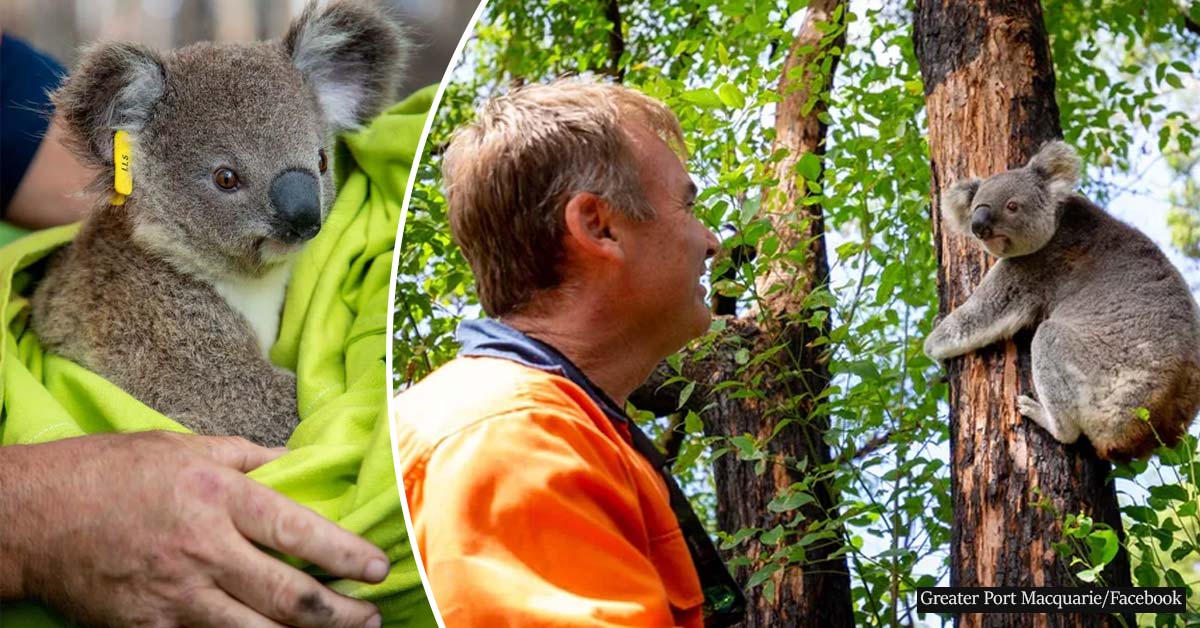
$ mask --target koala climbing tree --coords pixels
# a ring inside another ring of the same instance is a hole
[[[972,178],[954,183],[942,197],[941,211],[951,231],[971,236],[999,261],[991,268],[969,299],[936,326],[924,345],[930,357],[945,359],[965,354],[1037,325],[1032,342],[1032,374],[1037,396],[1021,395],[1016,400],[1018,410],[1063,443],[1074,443],[1082,434],[1102,459],[1127,461],[1149,455],[1160,443],[1174,447],[1200,409],[1200,319],[1186,282],[1157,246],[1141,232],[1117,220],[1073,190],[1081,166],[1073,150],[1063,142],[1051,142],[1024,167],[981,180]]]
[[[951,584],[957,586],[1078,586],[1067,562],[1058,558],[1051,545],[1061,539],[1061,516],[1084,511],[1123,535],[1114,487],[1106,481],[1109,468],[1087,445],[1063,445],[1041,427],[1021,416],[1016,399],[1033,391],[1029,332],[948,361],[952,479],[954,513],[951,544]],[[914,13],[914,44],[925,87],[934,200],[951,183],[971,177],[985,177],[1026,165],[1041,146],[1062,136],[1054,92],[1055,78],[1041,8],[1037,0],[1008,2],[918,0]],[[946,209],[935,201],[934,234],[939,251],[939,295],[942,316],[963,306],[994,260],[966,236],[949,233],[936,218]],[[999,614],[963,614],[958,626],[1022,626],[1029,617]],[[1045,615],[1046,626],[1119,625],[1117,618],[1103,615]],[[1130,586],[1129,556],[1122,550],[1103,572],[1107,586]],[[1123,618],[1133,626],[1133,614]]]
[[[33,298],[33,326],[46,348],[99,373],[156,410],[201,433],[240,435],[263,444],[283,445],[298,421],[295,375],[270,363],[266,353],[276,339],[287,278],[299,252],[318,232],[334,198],[331,145],[333,134],[361,125],[388,104],[405,57],[405,41],[399,26],[367,4],[340,1],[318,9],[310,4],[282,40],[236,45],[201,43],[162,55],[138,45],[105,42],[86,51],[79,65],[53,97],[76,154],[103,173],[94,185],[103,198],[71,245],[56,253]],[[128,136],[133,185],[127,196],[110,198],[114,183],[114,137],[119,130]]]

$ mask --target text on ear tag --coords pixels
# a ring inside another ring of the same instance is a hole
[[[131,193],[132,187],[131,154],[129,133],[119,129],[114,135],[113,143],[114,173],[114,194],[111,202],[115,205],[120,205],[124,203],[124,197]]]

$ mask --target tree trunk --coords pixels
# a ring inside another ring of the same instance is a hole
[[[782,98],[776,111],[774,152],[785,151],[786,157],[774,166],[777,185],[763,192],[763,212],[772,222],[780,251],[796,250],[802,256],[777,256],[758,283],[764,313],[730,320],[720,347],[701,361],[689,360],[684,373],[699,384],[693,396],[711,405],[702,415],[708,435],[730,438],[750,433],[764,447],[771,462],[762,469],[729,453],[714,462],[718,526],[729,534],[748,527],[767,531],[779,526],[804,533],[809,523],[836,519],[838,498],[826,479],[806,478],[805,471],[831,462],[831,453],[823,438],[829,417],[816,409],[829,378],[825,347],[811,348],[808,343],[828,330],[807,325],[813,311],[803,303],[810,292],[827,287],[828,272],[821,205],[804,203],[810,182],[800,177],[798,165],[806,154],[823,155],[827,127],[820,119],[844,41],[844,0],[813,0],[786,58],[778,87]],[[750,595],[745,627],[813,626],[830,627],[854,625],[848,569],[844,557],[828,558],[844,542],[842,530],[824,528],[828,537],[806,546],[804,558],[794,563],[776,556],[777,547],[754,540],[741,547],[751,566],[739,570],[738,580],[744,584],[753,572],[773,564],[784,564],[763,585],[774,594]],[[662,370],[632,399],[640,408],[670,411],[678,388],[659,389],[666,371]],[[792,511],[773,513],[767,505],[797,483],[805,483],[817,502]],[[738,379],[757,392],[753,398],[735,397],[727,392],[709,393],[712,384]],[[739,368],[733,356],[737,348],[757,357],[780,345],[784,348],[753,368]],[[836,22],[839,28],[828,39],[816,25]],[[666,398],[670,403],[657,405],[653,397]],[[783,544],[799,541],[798,537],[785,537]],[[792,68],[808,68],[792,77]],[[801,524],[789,526],[797,517]]]
[[[625,69],[619,61],[626,51],[624,29],[619,0],[608,0],[605,11],[605,15],[611,25],[608,40],[609,57],[610,65],[606,72],[618,83],[622,83],[625,75]]]
[[[1016,411],[1015,397],[1031,392],[1029,333],[948,362],[952,473],[951,478],[955,517],[952,528],[951,586],[1081,586],[1051,546],[1061,539],[1061,517],[1081,511],[1112,526],[1123,537],[1114,487],[1105,481],[1110,466],[1096,458],[1087,443],[1065,447]],[[938,248],[940,313],[944,315],[965,301],[993,261],[967,238],[944,231],[940,221],[940,194],[943,187],[968,176],[984,177],[1025,164],[1043,143],[1062,136],[1055,96],[1055,77],[1040,5],[1036,0],[918,0],[914,14],[914,43],[925,87],[932,171],[933,229]],[[1100,615],[1043,615],[963,614],[959,626],[1049,626],[1118,625],[1117,618]],[[1102,572],[1107,586],[1131,586],[1128,558],[1124,551]],[[1034,504],[1048,502],[1052,510]]]

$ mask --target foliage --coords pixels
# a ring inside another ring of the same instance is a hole
[[[1200,82],[1194,70],[1200,62],[1200,2],[1178,3],[1168,0],[1145,2],[1141,0],[1045,0],[1044,7],[1056,65],[1059,101],[1066,138],[1091,159],[1093,180],[1087,190],[1101,204],[1120,193],[1139,192],[1139,179],[1156,166],[1167,170],[1172,182],[1165,198],[1150,197],[1170,204],[1171,243],[1189,257],[1200,257],[1200,188],[1196,184],[1200,159]]]
[[[812,500],[810,479],[832,478],[841,495],[840,518],[814,529],[791,527],[718,531],[723,546],[735,556],[750,538],[775,548],[770,560],[754,564],[750,595],[771,595],[767,575],[791,563],[803,564],[807,545],[835,541],[849,558],[857,623],[879,625],[916,622],[914,587],[944,583],[951,521],[945,395],[939,367],[920,352],[936,310],[936,263],[929,222],[929,159],[924,127],[923,88],[914,57],[908,3],[850,2],[848,41],[839,67],[828,105],[829,137],[825,162],[815,156],[800,159],[799,174],[814,184],[806,203],[820,203],[826,220],[831,283],[809,295],[808,323],[829,311],[829,333],[813,342],[828,346],[832,383],[815,410],[829,416],[833,427],[826,436],[836,462],[822,467],[803,460],[770,460],[763,443],[748,434],[722,438],[704,436],[705,409],[684,415],[685,442],[674,468],[698,509],[715,530],[710,463],[718,456],[736,456],[762,473],[773,463],[804,466],[807,479],[777,497],[770,510],[789,514]],[[491,0],[447,87],[420,167],[400,249],[393,350],[394,384],[402,389],[454,355],[453,328],[460,318],[478,316],[469,268],[450,240],[438,170],[441,149],[481,101],[512,86],[576,73],[620,80],[664,101],[677,113],[687,136],[689,168],[701,187],[698,215],[724,238],[724,248],[752,244],[760,255],[713,289],[739,298],[742,312],[761,311],[756,281],[774,261],[807,252],[783,247],[760,211],[762,190],[771,188],[773,118],[783,61],[806,2],[802,0],[631,0],[618,3],[624,33],[619,46],[611,40],[610,2]],[[1093,168],[1089,191],[1100,198],[1114,192],[1112,176],[1127,175],[1141,161],[1129,149],[1138,129],[1168,138],[1154,150],[1192,154],[1197,144],[1195,123],[1172,108],[1176,84],[1195,63],[1197,39],[1184,31],[1179,11],[1130,0],[1046,0],[1046,18],[1055,57],[1064,130]],[[1112,546],[1108,535],[1077,512],[1069,518],[1061,550],[1082,562],[1073,568],[1101,580]],[[1136,519],[1126,505],[1139,582],[1149,570],[1170,575],[1156,555],[1185,545],[1162,546],[1163,523]],[[719,319],[710,334],[693,344],[686,360],[729,349],[744,370],[772,357],[735,346]],[[756,395],[753,380],[722,384],[723,394]],[[714,277],[730,264],[728,254],[715,261]],[[656,430],[664,429],[666,419],[642,416]],[[682,373],[682,354],[671,362]],[[1195,485],[1184,489],[1195,503]]]

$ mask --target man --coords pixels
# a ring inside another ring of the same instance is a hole
[[[701,626],[704,622],[705,591],[694,563],[716,555],[702,531],[685,537],[676,514],[683,494],[654,467],[663,461],[622,409],[626,400],[661,360],[707,330],[711,320],[700,278],[720,243],[692,212],[698,190],[681,163],[683,136],[675,116],[662,103],[618,85],[561,82],[522,88],[485,104],[474,123],[456,133],[443,164],[453,234],[474,270],[480,302],[492,319],[465,322],[459,327],[460,356],[396,398],[393,408],[397,453],[417,547],[436,603],[447,626]],[[720,584],[728,583],[730,601],[741,597],[718,560]]]
[[[47,113],[52,107],[48,96],[67,73],[56,61],[17,38],[0,32],[0,222],[0,243],[7,242],[6,235],[9,231],[20,234],[2,222],[30,229],[42,228],[74,222],[82,216],[90,201],[79,193],[97,174],[80,163],[61,143],[62,129],[57,120],[52,123]]]
[[[91,625],[278,626],[378,626],[382,620],[373,605],[338,594],[305,573],[267,554],[255,544],[301,557],[338,576],[379,583],[388,573],[388,558],[382,550],[244,475],[282,454],[235,438],[148,432],[86,436],[42,444],[0,446],[0,603],[35,598]],[[0,218],[27,228],[43,228],[78,220],[90,200],[77,193],[94,175],[60,144],[61,130],[43,114],[50,109],[48,92],[60,82],[63,70],[55,61],[6,33],[0,38]],[[0,610],[0,625],[13,620],[11,609]]]

